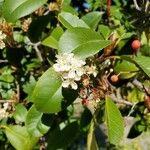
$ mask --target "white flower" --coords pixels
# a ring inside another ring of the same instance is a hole
[[[3,109],[6,110],[8,109],[9,105],[9,103],[4,103],[3,105]]]
[[[0,49],[6,48],[5,47],[6,45],[5,44],[1,39],[0,42]]]
[[[1,49],[5,48],[5,44],[3,40],[6,38],[6,34],[2,33],[2,31],[0,31],[0,49]]]
[[[87,74],[91,75],[91,74],[95,77],[96,77],[98,72],[97,73],[96,66],[92,66],[94,65],[90,66],[86,66],[86,70]]]
[[[85,62],[76,58],[75,57],[73,53],[63,53],[65,54],[57,55],[56,56],[57,59],[56,62],[53,66],[54,70],[59,73],[60,73],[61,76],[63,81],[62,86],[66,88],[70,86],[73,89],[77,89],[78,87],[76,82],[74,81],[78,81],[82,78],[81,77],[85,72],[84,68],[83,67],[85,64]]]
[[[1,108],[0,111],[0,118],[7,118],[9,115],[8,111],[7,113],[6,110]]]
[[[70,85],[72,89],[76,90],[78,88],[77,83],[73,82],[75,81],[71,79],[66,79],[68,80],[64,80],[62,84],[62,85],[64,88],[68,88]]]
[[[0,40],[4,40],[6,38],[6,34],[2,33],[2,31],[0,31]]]

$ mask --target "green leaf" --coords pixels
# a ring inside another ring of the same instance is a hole
[[[92,56],[96,54],[101,50],[111,44],[111,42],[107,40],[97,40],[93,41],[90,41],[81,45],[74,50],[73,52],[78,58],[82,58],[82,59]]]
[[[68,5],[64,4],[62,7],[61,11],[63,12],[67,12],[72,14],[73,15],[78,15],[78,12],[72,7]]]
[[[78,27],[76,28],[68,29],[61,37],[59,41],[59,47],[60,51],[64,53],[64,52],[68,53],[73,51],[76,55],[82,58],[85,58],[93,55],[97,53],[103,48],[109,45],[110,43],[110,41],[105,41],[100,39],[102,39],[100,35],[96,32],[90,29],[82,28],[78,28]]]
[[[89,132],[87,138],[87,150],[99,150],[95,136],[94,131],[95,127],[94,129],[94,123],[92,120]]]
[[[106,123],[108,132],[108,136],[109,142],[115,145],[119,144],[119,143],[121,140],[123,136],[124,128],[123,118],[122,117],[120,112],[117,107],[109,97],[106,97],[105,111]]]
[[[118,61],[115,66],[114,68],[114,72],[117,74],[119,74],[120,72],[119,78],[122,79],[128,79],[134,76],[135,74],[136,76],[136,72],[139,70],[135,65],[135,64],[125,60],[121,60],[123,61]]]
[[[72,144],[72,143],[75,139],[77,136],[79,132],[79,126],[77,122],[73,122],[71,123],[64,128],[65,129],[60,130],[60,128],[56,128],[55,130],[51,131],[48,137],[48,145],[47,149],[53,150],[60,149],[66,149],[67,146]]]
[[[16,104],[14,115],[13,113],[13,117],[16,118],[14,119],[21,122],[25,122],[26,117],[27,113],[27,111],[26,107],[22,104],[21,103],[17,105]]]
[[[42,44],[49,47],[56,49],[58,49],[58,42],[60,38],[63,33],[63,29],[60,27],[56,27],[51,34],[51,35],[42,41]]]
[[[59,21],[67,28],[70,29],[68,28],[78,27],[82,27],[89,28],[89,27],[84,21],[80,19],[76,16],[71,14],[72,13],[65,12],[61,12],[58,16]]]
[[[30,76],[29,81],[28,83],[27,81],[27,83],[23,85],[23,91],[27,94],[27,98],[26,99],[30,101],[31,101],[31,99],[32,93],[35,87],[36,83],[36,81],[34,77],[32,76]],[[37,59],[36,58],[36,60],[37,60]]]
[[[134,60],[139,67],[150,77],[150,57],[142,56],[138,56],[134,58]]]
[[[38,140],[38,138],[32,137],[29,135],[25,127],[23,126],[24,127],[17,125],[13,125],[15,126],[7,126],[9,127],[5,126],[4,129],[5,127],[5,132],[7,137],[9,141],[16,150],[32,150]]]
[[[28,112],[27,115],[25,123],[25,125],[27,129],[27,130],[30,134],[31,135],[34,137],[40,137],[44,135],[42,134],[45,134],[49,129],[49,127],[43,124],[41,120],[43,113],[40,112],[36,110],[35,106],[33,105]]]
[[[27,15],[31,13],[37,9],[44,4],[47,0],[37,0],[39,1],[35,0],[5,0],[3,6],[3,14],[5,19],[10,22],[14,22],[18,19]]]
[[[111,31],[108,26],[102,24],[98,26],[98,32],[106,39],[108,39],[109,35],[110,35]]]
[[[82,19],[88,26],[95,30],[96,29],[98,24],[101,19],[102,13],[101,13],[97,11],[92,11],[94,12],[91,12],[83,16]]]
[[[49,68],[40,78],[37,82],[37,83],[33,92],[32,99],[33,103],[34,101],[35,106],[37,109],[39,111],[47,113],[55,113],[60,111],[61,109],[61,103],[63,96],[62,98],[61,90],[61,86],[62,82],[60,78],[57,73],[52,69],[54,68]]]
[[[139,89],[135,88],[133,90],[129,92],[127,97],[128,101],[133,102],[139,102],[144,101],[144,95],[145,95],[143,91],[142,93]]]

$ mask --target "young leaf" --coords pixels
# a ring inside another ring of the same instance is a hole
[[[123,136],[124,128],[123,118],[122,117],[120,112],[117,107],[109,97],[106,97],[105,104],[106,102],[105,107],[105,112],[106,122],[108,133],[109,142],[112,144],[116,145],[119,144],[119,143],[121,140]]]
[[[43,114],[43,113],[40,112],[36,110],[35,106],[33,105],[28,112],[27,115],[25,123],[25,125],[27,129],[27,130],[30,134],[31,135],[34,137],[40,137],[44,135],[42,134],[45,134],[49,129],[49,127],[45,125],[41,122],[41,118]]]
[[[78,28],[78,27],[76,28],[68,29],[61,37],[59,41],[59,48],[61,52],[72,52],[72,51],[78,56],[82,58],[85,58],[93,55],[97,53],[103,48],[109,45],[110,43],[110,41],[104,40],[102,40],[102,37],[96,32],[90,29],[82,28]],[[69,45],[68,43],[69,40]]]
[[[12,125],[10,126],[6,127],[8,126],[3,127],[5,128],[5,132],[8,139],[12,145],[16,150],[32,150],[38,140],[38,138],[32,137],[29,135],[25,127],[23,126],[16,125],[12,126]]]
[[[37,0],[39,1],[35,0],[5,0],[3,6],[3,14],[5,19],[9,22],[14,22],[18,19],[27,15],[31,13],[37,9],[44,4],[47,0]]]
[[[94,12],[91,12],[83,16],[82,19],[87,25],[90,25],[88,26],[95,30],[96,29],[98,24],[101,19],[102,13],[101,13],[97,11],[92,11]]]
[[[25,122],[26,117],[27,113],[27,109],[26,108],[23,104],[18,104],[15,109],[16,109],[13,115],[13,116],[15,119],[16,120],[21,122]]]
[[[56,27],[51,34],[51,35],[42,41],[42,44],[49,47],[56,49],[58,49],[58,42],[60,38],[63,33],[63,29],[60,27]]]
[[[134,60],[139,67],[150,77],[150,57],[142,56],[138,56],[134,58]]]
[[[89,28],[89,27],[84,21],[80,19],[76,16],[71,14],[72,13],[65,12],[63,12],[59,14],[58,18],[61,23],[67,28],[70,29],[68,28],[78,27],[82,27]]]
[[[57,73],[52,69],[54,68],[49,68],[40,78],[37,82],[37,83],[33,92],[32,99],[33,103],[34,101],[35,106],[37,109],[39,111],[47,113],[55,113],[60,111],[61,109],[62,94],[61,93],[61,84],[62,82],[60,78]]]

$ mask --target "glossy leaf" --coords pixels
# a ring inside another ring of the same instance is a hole
[[[117,107],[109,97],[106,97],[105,104],[106,102],[105,107],[105,116],[106,122],[108,133],[108,138],[111,144],[117,145],[122,139],[124,130],[124,126],[123,119],[120,112]]]
[[[82,19],[88,26],[95,30],[96,29],[98,24],[101,19],[102,13],[101,13],[97,11],[92,11],[94,12],[91,12],[83,16]]]
[[[29,135],[25,127],[24,126],[14,125],[15,126],[3,127],[5,128],[5,132],[8,139],[12,145],[16,150],[32,150],[38,140],[38,138],[32,137]]]
[[[147,75],[148,76],[150,77],[150,57],[142,56],[138,56],[134,58],[134,60],[136,63]]]
[[[51,35],[42,41],[42,44],[49,47],[56,49],[58,49],[58,42],[60,38],[60,37],[63,33],[63,29],[60,27],[56,27],[51,34]]]
[[[105,40],[107,41],[102,40],[102,37],[96,32],[90,29],[82,28],[71,28],[73,29],[68,29],[61,37],[59,43],[59,47],[60,51],[64,53],[65,52],[72,52],[72,51],[77,55],[82,58],[85,58],[93,55],[97,53],[103,48],[109,45],[110,43],[110,41]],[[69,44],[68,42],[69,40]]]
[[[34,101],[35,106],[37,109],[39,111],[47,113],[55,113],[60,111],[61,109],[62,94],[61,93],[61,84],[62,82],[60,78],[57,73],[52,69],[54,68],[50,68],[40,77],[37,83],[33,92],[32,99],[33,103]]]
[[[44,4],[47,0],[37,0],[39,1],[35,0],[5,0],[3,6],[3,14],[5,19],[10,22],[14,22],[18,19],[27,15],[31,13],[37,9]]]
[[[120,72],[119,78],[122,79],[128,79],[134,76],[135,74],[136,76],[136,72],[139,70],[135,65],[135,64],[125,60],[121,61],[118,61],[115,66],[114,68],[114,72],[117,74],[119,74]]]
[[[83,58],[81,59],[86,58],[92,56],[96,54],[101,50],[111,44],[111,42],[107,40],[96,40],[94,41],[90,41],[81,45],[74,50],[73,53],[79,58]]]
[[[77,16],[70,14],[72,13],[65,12],[63,12],[59,14],[58,17],[59,21],[67,28],[70,29],[68,28],[78,27],[82,27],[89,28],[89,27],[83,20],[78,18]]]
[[[106,26],[102,24],[98,26],[98,30],[101,35],[106,39],[108,39],[109,35],[110,35],[111,31],[108,26]]]
[[[40,137],[44,135],[42,134],[45,134],[49,129],[49,127],[45,125],[41,122],[41,120],[43,113],[40,112],[36,110],[35,106],[33,105],[28,112],[27,117],[25,123],[27,130],[30,134],[31,135],[35,137]]]

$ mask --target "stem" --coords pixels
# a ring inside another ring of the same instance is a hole
[[[35,43],[30,43],[33,47],[35,50],[38,57],[41,62],[43,62],[43,59],[40,51],[38,47],[41,43],[39,42],[37,43],[33,44]]]
[[[16,101],[14,100],[0,100],[0,103],[16,103]]]
[[[135,105],[134,104],[123,99],[119,99],[113,95],[110,95],[110,96],[114,102],[127,105],[131,106]]]
[[[107,13],[108,19],[110,16],[110,10],[112,2],[112,0],[107,0]]]
[[[137,10],[141,11],[141,9],[138,5],[136,0],[133,0],[135,6]]]
[[[0,60],[0,63],[7,63],[9,61],[7,60]]]

